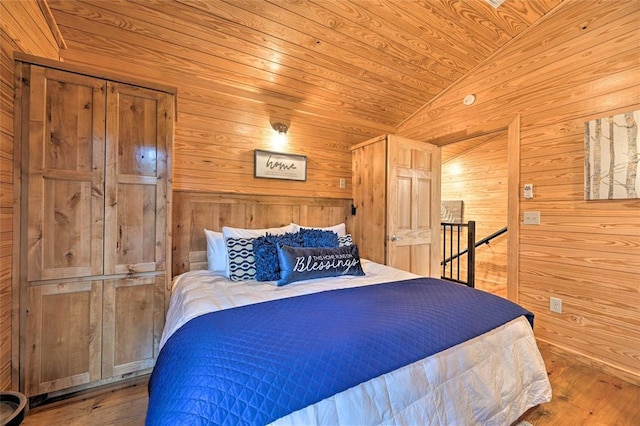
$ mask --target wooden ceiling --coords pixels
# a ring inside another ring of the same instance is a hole
[[[361,141],[363,136],[390,132],[419,109],[546,14],[563,0],[507,0],[496,9],[483,0],[267,0],[138,0],[134,1],[96,0],[47,0],[69,49],[70,60],[82,61],[72,51],[82,51],[86,61],[93,61],[86,53],[93,49],[97,55],[111,54],[114,69],[135,72],[124,64],[142,57],[154,66],[148,77],[180,88],[182,95],[196,97],[196,86],[214,98],[217,92],[227,98],[243,99],[294,121],[301,117],[313,117],[354,136],[354,142]]]

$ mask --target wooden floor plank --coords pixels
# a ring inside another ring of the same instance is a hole
[[[23,425],[28,426],[62,425],[79,426],[125,425],[144,425],[148,401],[147,381],[145,380],[132,386],[113,390],[84,397],[79,397],[67,402],[62,401],[38,407],[30,411],[25,418]]]
[[[637,425],[640,418],[640,387],[581,364],[551,348],[548,344],[540,343],[540,349],[544,358],[553,390],[553,398],[551,402],[532,409],[521,418],[536,426],[577,425],[613,425],[618,426]],[[146,382],[142,381],[133,386],[75,398],[71,401],[42,406],[30,411],[23,422],[25,426],[63,425],[93,426],[114,425],[144,425],[145,416],[148,402]]]

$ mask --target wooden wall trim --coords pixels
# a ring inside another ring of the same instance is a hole
[[[384,135],[378,136],[365,141],[354,145],[349,148],[352,152],[355,150],[368,145],[379,142],[380,141],[385,139],[388,135]]]
[[[38,5],[42,12],[52,34],[57,44],[60,49],[66,49],[67,47],[66,43],[48,4],[47,0],[37,0]]]
[[[585,354],[576,351],[564,346],[559,345],[555,342],[542,338],[536,337],[539,346],[544,346],[546,350],[552,353],[567,357],[575,361],[580,364],[597,369],[612,376],[617,377],[637,386],[640,386],[640,376],[634,372],[608,363],[604,360],[594,358]]]
[[[320,206],[342,206],[344,202],[352,199],[340,198],[312,197],[303,197],[272,195],[223,193],[211,192],[189,191],[178,190],[174,192],[174,196],[179,197],[187,197],[190,202],[243,204],[252,203],[263,205],[267,204],[278,205],[302,204]]]
[[[23,156],[28,156],[27,144],[16,143],[20,140],[28,140],[28,134],[29,126],[23,123],[23,118],[28,116],[29,104],[22,99],[22,90],[24,67],[22,63],[16,61],[14,69],[14,131],[13,150],[13,201],[12,205],[13,213],[12,223],[13,231],[13,247],[21,248],[17,254],[14,249],[12,261],[12,290],[11,323],[12,365],[11,369],[12,389],[20,389],[20,379],[23,375],[25,366],[20,363],[20,351],[23,346],[24,333],[22,329],[25,323],[20,307],[21,302],[26,299],[26,290],[20,285],[25,267],[20,260],[26,247],[21,241],[26,241],[26,236],[22,234],[21,220],[22,216],[21,212],[25,210],[27,200],[21,196],[22,190],[22,168]]]
[[[507,225],[508,229],[507,258],[507,298],[517,303],[519,298],[519,245],[520,211],[519,199],[520,189],[520,135],[521,117],[518,113],[508,127],[508,176]]]

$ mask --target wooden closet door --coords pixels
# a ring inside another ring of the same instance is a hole
[[[29,309],[27,313],[25,339],[27,372],[26,377],[25,392],[27,396],[32,396],[90,383],[101,378],[102,324],[102,280],[93,281],[75,281],[36,285],[29,287]]]
[[[168,178],[167,157],[170,146],[172,97],[166,93],[115,83],[108,83],[107,109],[105,232],[105,274],[133,273],[166,270],[167,183]]]
[[[386,253],[386,166],[386,136],[381,136],[352,148],[353,182],[353,197],[356,208],[355,226],[352,232],[354,241],[358,244],[359,256],[384,265]]]
[[[28,255],[27,276],[28,281],[99,275],[103,272],[103,246],[102,241],[104,197],[104,146],[105,128],[104,113],[106,94],[106,83],[102,80],[32,65],[30,74],[29,113],[28,178],[28,215],[27,238]]]
[[[109,280],[105,281],[104,290],[103,365],[102,370],[103,378],[118,377],[135,372],[139,372],[152,367],[158,354],[159,344],[164,323],[164,274],[155,276]]]

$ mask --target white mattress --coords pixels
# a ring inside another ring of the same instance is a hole
[[[520,317],[488,333],[412,364],[373,379],[277,420],[274,424],[283,425],[318,424],[336,425],[387,424],[455,425],[510,425],[531,407],[551,400],[551,390],[544,363],[536,345],[532,329],[525,317]],[[271,300],[333,289],[376,284],[418,277],[412,274],[362,259],[365,277],[350,276],[304,281],[277,288],[272,282],[234,282],[208,271],[191,271],[176,277],[161,343],[161,347],[176,330],[190,319],[209,312]]]

